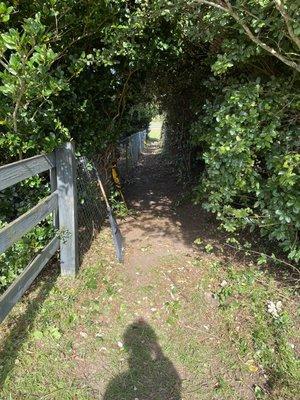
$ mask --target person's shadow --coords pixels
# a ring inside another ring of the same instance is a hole
[[[125,349],[129,355],[128,363],[130,369],[111,380],[106,389],[103,400],[181,400],[181,381],[180,377],[171,361],[164,355],[161,348],[157,342],[157,337],[152,327],[143,320],[139,320],[128,326],[124,334],[124,340],[123,344]]]

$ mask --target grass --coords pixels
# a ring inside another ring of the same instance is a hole
[[[16,323],[17,328],[12,328],[12,333],[2,337],[1,359],[0,363],[2,388],[1,399],[40,398],[47,395],[51,398],[59,398],[63,392],[63,398],[70,399],[77,395],[82,399],[89,398],[85,390],[77,386],[68,373],[73,366],[72,362],[67,356],[72,352],[73,340],[69,335],[80,320],[80,316],[74,308],[80,291],[67,286],[62,282],[54,285],[49,291],[42,305],[38,305],[39,297],[35,298],[34,293],[31,299],[30,311],[25,313],[21,319],[22,323]],[[22,329],[25,324],[30,329]],[[9,323],[14,324],[10,318]],[[62,358],[62,352],[66,355]]]
[[[105,232],[95,244],[97,262],[86,265],[76,281],[46,276],[15,309],[1,329],[0,368],[0,400],[15,399],[101,399],[105,400],[150,399],[196,400],[295,399],[299,391],[299,367],[293,346],[297,337],[293,320],[295,312],[292,291],[277,284],[271,276],[254,266],[233,264],[217,258],[211,250],[191,259],[184,255],[162,256],[155,268],[149,270],[146,281],[136,289],[123,266],[115,263],[107,254],[112,249],[102,243],[107,243],[109,232]],[[267,305],[270,300],[276,304],[279,299],[283,305],[276,316],[268,312]]]
[[[245,367],[251,372],[260,371],[266,380],[263,387],[256,385],[254,390],[256,398],[289,399],[295,399],[299,393],[300,371],[300,365],[295,353],[293,341],[297,339],[297,332],[290,315],[297,315],[295,304],[292,308],[290,301],[293,296],[290,290],[279,286],[269,274],[260,270],[255,266],[251,265],[241,269],[229,264],[225,270],[220,270],[218,275],[219,281],[223,279],[221,285],[216,291],[222,316],[226,324],[230,339],[240,356],[245,362]],[[272,312],[269,306],[271,303],[278,305],[278,311]]]
[[[162,119],[158,119],[160,118],[153,120],[150,125],[150,130],[148,136],[150,140],[154,141],[158,141],[161,139],[161,135],[162,121],[163,123]]]

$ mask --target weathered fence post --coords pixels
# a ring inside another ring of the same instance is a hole
[[[78,251],[78,236],[77,213],[76,173],[76,162],[73,143],[68,142],[56,150],[56,164],[57,184],[58,198],[59,218],[60,240],[60,252],[61,274],[75,276],[78,269],[79,262]]]
[[[56,191],[57,187],[57,179],[56,168],[53,168],[49,170],[50,176],[50,181],[51,191],[52,193]],[[52,216],[53,214],[53,224],[54,228],[58,230],[59,228],[58,209],[56,210],[54,210]]]

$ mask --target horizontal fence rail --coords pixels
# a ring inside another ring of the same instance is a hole
[[[41,252],[25,269],[21,274],[6,291],[0,298],[0,322],[2,322],[7,315],[14,306],[29,287],[47,263],[57,251],[59,248],[59,239],[55,236],[49,243]]]
[[[49,196],[44,199],[39,203],[27,212],[3,228],[0,232],[0,253],[4,252],[7,249],[12,245],[19,239],[37,225],[41,221],[52,212],[57,209],[58,205],[58,196],[56,191]]]
[[[26,159],[0,167],[0,191],[5,189],[19,182],[31,177],[35,175],[46,171],[55,167],[55,154],[50,154],[48,155],[40,155],[27,159]]]
[[[74,145],[70,143],[66,143],[51,154],[45,155],[40,155],[0,167],[0,191],[37,174],[49,171],[52,193],[18,218],[10,223],[0,230],[0,253],[4,252],[49,215],[53,215],[54,225],[59,232],[39,253],[0,297],[0,321],[1,323],[10,311],[55,253],[60,249],[60,256],[61,274],[75,276],[78,268],[77,231],[77,215],[76,176]]]

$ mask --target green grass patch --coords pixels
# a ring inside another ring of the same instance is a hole
[[[251,372],[260,372],[266,378],[266,384],[264,388],[256,388],[255,392],[258,398],[291,399],[296,397],[300,390],[300,365],[295,352],[293,342],[297,337],[296,329],[293,321],[296,310],[291,306],[292,300],[291,291],[278,286],[272,277],[254,267],[239,269],[230,265],[223,274],[219,274],[219,286],[215,294],[219,301],[219,305],[231,339],[239,353],[245,362],[245,367]]]
[[[155,120],[151,122],[150,126],[150,130],[148,136],[149,139],[153,141],[159,141],[161,138],[162,120]]]
[[[0,399],[74,399],[81,400],[99,398],[106,400],[123,400],[141,398],[196,400],[271,399],[296,399],[299,392],[299,366],[293,346],[296,337],[294,300],[292,291],[281,286],[269,275],[254,266],[229,265],[223,260],[185,256],[168,254],[162,257],[155,267],[144,271],[143,284],[136,289],[132,287],[125,268],[104,258],[96,264],[83,269],[76,280],[50,277],[39,283],[25,300],[17,305],[1,334],[0,349]],[[180,267],[187,261],[189,266],[183,271]]]

